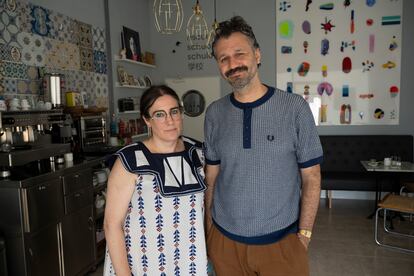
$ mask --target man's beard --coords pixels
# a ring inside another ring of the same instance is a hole
[[[253,75],[248,73],[248,67],[246,66],[241,66],[232,69],[226,72],[225,75],[228,79],[229,84],[233,87],[234,90],[239,91],[237,90],[241,90],[244,88],[249,84],[253,77]],[[238,77],[234,79],[231,79],[231,75],[237,72],[242,72],[245,71],[247,72],[247,77],[243,78],[242,77]]]

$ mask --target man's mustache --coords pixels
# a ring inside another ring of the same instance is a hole
[[[239,67],[238,67],[228,70],[225,74],[226,77],[230,77],[233,74],[237,72],[248,71],[248,67],[246,66],[241,66]]]

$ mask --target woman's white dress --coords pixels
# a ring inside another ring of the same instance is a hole
[[[203,167],[204,159],[200,143],[189,138],[183,137],[185,148],[183,152],[167,154],[151,154],[142,142],[127,146],[116,153],[110,161],[113,165],[116,158],[120,158],[125,169],[137,175],[135,182],[135,190],[130,201],[128,210],[124,225],[125,240],[129,265],[134,276],[145,275],[149,276],[162,275],[195,275],[200,276],[207,275],[207,260],[203,221],[204,221],[204,192],[205,188]],[[107,249],[105,258],[104,275],[116,275]]]

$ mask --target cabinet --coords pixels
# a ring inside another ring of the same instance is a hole
[[[54,172],[31,179],[24,183],[18,183],[14,186],[6,181],[0,187],[0,211],[0,230],[6,239],[7,265],[9,275],[35,276],[39,275],[46,276],[67,276],[82,275],[88,271],[94,264],[96,257],[94,220],[93,213],[93,195],[92,170],[89,166],[78,170],[74,168],[67,171]]]
[[[65,215],[61,222],[63,262],[65,276],[72,276],[77,275],[82,272],[86,272],[94,263],[96,258],[95,247],[95,234],[93,216],[93,199],[92,168],[76,172],[65,174],[62,179],[64,194],[64,207]]]

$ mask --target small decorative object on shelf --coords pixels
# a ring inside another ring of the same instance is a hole
[[[120,84],[123,85],[127,85],[128,83],[128,75],[124,68],[125,67],[119,66],[117,67],[118,75],[118,79]]]
[[[126,49],[124,48],[120,50],[120,56],[119,54],[120,59],[126,59]]]
[[[155,65],[155,54],[151,52],[146,51],[144,55],[143,63],[144,62],[148,64]]]

